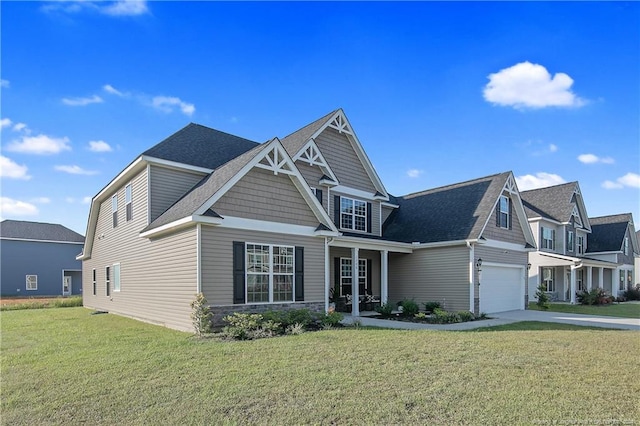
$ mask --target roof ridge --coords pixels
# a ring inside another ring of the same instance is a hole
[[[320,121],[325,121],[332,115],[341,110],[341,108],[338,108],[327,114],[300,128],[283,137],[281,140],[283,140],[307,128],[317,124]]]
[[[498,176],[505,174],[512,173],[511,171],[506,171],[485,176],[460,182],[444,185],[437,187],[427,189],[399,196],[396,196],[396,198],[414,197],[427,194],[438,190],[442,190],[447,188],[481,181]]]
[[[538,191],[542,190],[546,190],[555,188],[571,184],[578,184],[578,181],[570,181],[572,182],[567,182],[559,184],[537,188],[521,191],[520,190],[521,193]]]

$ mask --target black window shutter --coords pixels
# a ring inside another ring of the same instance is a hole
[[[509,210],[508,225],[508,229],[511,230],[512,230],[512,218],[513,210],[512,205],[512,201],[509,197],[508,202]]]
[[[304,247],[300,246],[296,246],[295,249],[295,301],[304,301]]]
[[[372,294],[372,267],[372,263],[373,263],[371,259],[367,259],[366,262],[366,271],[367,275],[366,284],[367,294]]]
[[[234,241],[233,246],[233,304],[241,304],[245,303],[245,243]]]
[[[334,195],[334,222],[337,227],[341,227],[340,218],[340,196],[336,195],[335,197]]]
[[[316,197],[322,206],[323,202],[323,191],[320,189],[316,189],[315,191]]]
[[[335,298],[339,297],[341,293],[340,294],[341,289],[340,288],[341,266],[341,262],[339,257],[335,257],[337,258],[334,258],[334,298]]]
[[[367,213],[366,211],[367,217],[367,232],[370,233],[372,232],[372,207],[372,203],[368,202],[367,203],[366,207],[367,209]]]
[[[500,198],[499,198],[495,209],[496,211],[496,226],[499,227],[500,227]]]

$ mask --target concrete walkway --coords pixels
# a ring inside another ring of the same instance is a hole
[[[518,310],[491,314],[492,319],[452,324],[428,324],[398,321],[364,317],[355,318],[362,326],[372,326],[384,328],[419,330],[467,330],[526,321],[535,321],[561,323],[577,325],[629,330],[640,330],[640,319],[623,318],[563,313],[543,311],[525,310]],[[348,324],[354,323],[354,317],[345,316],[343,323]]]

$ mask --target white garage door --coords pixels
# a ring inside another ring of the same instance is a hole
[[[480,289],[480,311],[487,313],[503,312],[504,311],[524,309],[524,268],[519,268],[490,265],[483,265],[482,270]]]

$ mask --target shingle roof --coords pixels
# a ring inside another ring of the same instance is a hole
[[[310,138],[315,133],[324,125],[331,116],[335,114],[338,110],[335,110],[311,123],[281,139],[281,142],[287,152],[290,156],[294,156],[304,145]]]
[[[589,218],[592,232],[587,236],[587,253],[592,253],[613,251],[617,251],[621,250],[624,239],[629,223],[632,223],[632,215],[629,213],[591,218]]]
[[[85,239],[83,236],[59,224],[53,224],[36,222],[9,220],[5,220],[0,223],[0,238],[6,238],[32,240],[50,241],[71,242],[84,243]]]
[[[482,230],[494,208],[497,201],[511,172],[507,172],[400,197],[390,197],[390,202],[400,205],[390,216],[385,223],[383,229],[383,238],[396,241],[425,243],[471,239],[476,239],[481,236]]]
[[[541,217],[550,219],[561,222],[567,222],[571,217],[573,210],[573,197],[576,187],[577,182],[569,182],[569,183],[527,191],[523,191],[520,193],[526,213],[528,218],[537,217]]]
[[[258,145],[258,143],[197,124],[191,123],[141,154],[153,157],[211,169],[215,169]]]

